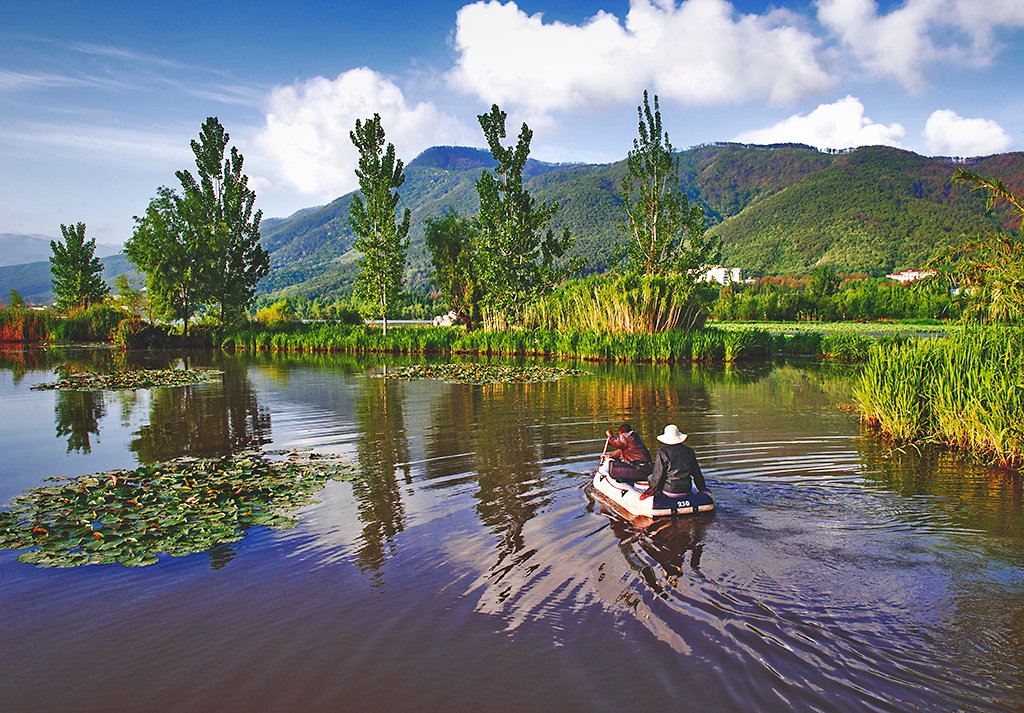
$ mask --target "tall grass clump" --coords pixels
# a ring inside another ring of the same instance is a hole
[[[116,306],[101,303],[93,305],[85,309],[77,308],[70,311],[61,318],[53,319],[48,336],[52,339],[63,341],[107,341],[112,339],[120,322],[128,317],[127,313],[122,309]]]
[[[897,441],[934,440],[971,451],[1000,464],[1018,467],[1024,463],[1024,335],[1023,329],[967,329],[945,339],[929,339],[877,345],[873,350],[856,387],[855,394],[863,419]]]
[[[23,308],[5,308],[0,310],[0,342],[18,342],[41,341],[48,335],[51,318],[48,312]]]
[[[709,314],[709,309],[716,296],[715,289],[684,275],[628,276],[601,275],[566,282],[553,292],[536,299],[523,308],[521,327],[529,329],[572,330],[584,325],[593,330],[633,334],[663,332],[681,329],[691,330],[702,328]]]
[[[875,340],[861,334],[836,332],[826,334],[821,337],[818,349],[819,355],[827,358],[845,361],[859,361],[864,360],[868,357],[870,349]]]

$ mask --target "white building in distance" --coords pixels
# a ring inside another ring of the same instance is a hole
[[[706,271],[702,276],[698,277],[698,281],[711,282],[716,282],[724,286],[731,284],[743,283],[744,281],[741,276],[741,268],[736,267],[732,268],[727,268],[720,265],[706,266]]]
[[[886,277],[900,282],[904,284],[937,274],[932,270],[921,271],[913,270],[905,270],[901,272],[893,274],[887,274]]]

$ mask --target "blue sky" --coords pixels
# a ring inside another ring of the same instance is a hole
[[[659,95],[666,127],[677,149],[714,141],[798,141],[825,148],[887,143],[928,155],[980,155],[1024,149],[1024,0],[783,0],[776,2],[689,0],[466,2],[236,2],[214,0],[147,3],[0,0],[0,232],[59,235],[59,224],[83,221],[102,243],[122,243],[159,185],[175,185],[174,170],[192,167],[188,145],[206,116],[218,116],[243,154],[264,215],[279,217],[353,190],[355,157],[347,135],[356,120],[380,112],[386,132],[406,162],[433,144],[484,145],[475,117],[497,101],[516,125],[525,119],[535,131],[532,156],[543,160],[605,162],[624,158],[635,132],[635,110],[645,88]]]

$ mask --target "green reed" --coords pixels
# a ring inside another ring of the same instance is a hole
[[[880,343],[873,348],[855,389],[855,397],[864,420],[898,442],[934,440],[971,451],[1000,464],[1020,466],[1024,461],[1024,368],[1024,332],[1019,328],[975,328],[962,331],[942,339],[913,340],[900,343]]]
[[[255,326],[234,332],[224,343],[224,347],[256,352],[357,352],[411,354],[428,354],[513,355],[588,359],[621,362],[687,363],[692,362],[740,362],[767,358],[773,351],[776,340],[766,332],[758,330],[735,332],[711,329],[693,331],[679,330],[651,333],[614,333],[605,331],[569,329],[562,330],[522,329],[468,332],[460,328],[419,326],[391,326],[386,335],[374,327],[334,324],[292,324],[287,325]]]

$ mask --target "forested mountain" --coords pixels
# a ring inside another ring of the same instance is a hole
[[[960,243],[965,236],[1000,230],[1010,223],[1010,214],[1003,206],[986,213],[983,196],[949,180],[957,164],[950,159],[925,157],[890,147],[865,147],[842,153],[825,153],[803,145],[758,146],[726,143],[691,148],[680,153],[680,188],[704,206],[712,230],[723,239],[723,261],[749,275],[807,273],[819,265],[830,264],[838,271],[879,275],[896,270],[920,268],[941,250]],[[262,226],[263,243],[271,255],[272,270],[259,286],[260,293],[334,297],[349,291],[356,269],[348,216],[352,193],[323,206],[305,209],[289,217],[265,219]],[[572,164],[558,165],[530,160],[523,173],[534,199],[562,205],[551,227],[568,226],[576,239],[574,254],[583,258],[588,272],[605,270],[622,250],[621,206],[616,194],[625,169],[625,161],[601,165]],[[454,210],[469,216],[478,210],[475,182],[483,169],[495,165],[488,151],[463,147],[433,147],[407,164],[399,209],[412,209],[409,284],[422,289],[430,277],[423,236],[426,219]],[[1012,190],[1024,190],[1024,153],[1008,153],[967,161],[968,170],[1004,181]],[[2,297],[14,286],[25,296],[38,299],[49,292],[48,263],[0,268]],[[128,269],[116,259],[103,261],[121,271]]]
[[[963,237],[1001,228],[1000,221],[1010,218],[1004,210],[986,214],[983,197],[949,181],[956,166],[951,159],[929,158],[890,147],[865,147],[842,153],[825,153],[803,145],[756,146],[725,143],[692,148],[680,153],[680,188],[704,206],[710,227],[723,239],[723,260],[752,274],[807,273],[819,264],[830,264],[841,272],[863,272],[878,275],[894,270],[918,268],[943,248],[959,243]],[[264,243],[271,253],[272,271],[260,286],[262,292],[329,296],[346,290],[354,274],[353,237],[347,220],[351,193],[323,207],[305,210],[287,219],[265,222]],[[555,201],[562,205],[552,227],[568,226],[577,239],[574,254],[585,259],[587,271],[605,270],[621,251],[620,204],[616,194],[625,169],[624,162],[601,165],[554,165],[531,160],[525,171],[528,189],[538,201]],[[400,206],[412,209],[410,282],[421,285],[430,277],[423,240],[424,221],[450,210],[472,215],[477,209],[475,183],[482,169],[494,166],[488,151],[462,147],[434,147],[407,164]],[[970,170],[999,178],[1014,188],[1024,186],[1024,154],[1014,152],[970,161]]]

